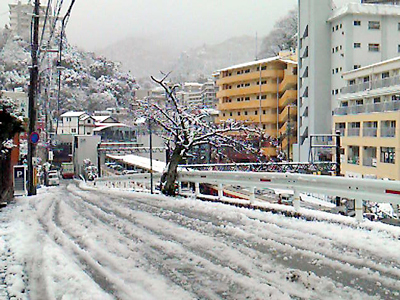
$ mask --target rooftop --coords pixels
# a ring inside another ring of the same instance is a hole
[[[240,64],[235,65],[216,71],[217,72],[227,71],[227,70],[243,68],[261,64],[268,63],[276,61],[279,61],[287,63],[292,63],[296,64],[298,63],[294,61],[287,58],[283,58],[280,56],[277,56],[273,57],[257,60]]]
[[[348,14],[365,15],[375,15],[396,16],[400,16],[400,6],[393,5],[387,4],[367,4],[353,3],[349,3],[339,8],[334,10],[333,11],[328,21],[332,21],[338,18]]]
[[[79,117],[87,113],[81,111],[81,112],[70,111],[68,112],[67,112],[61,115],[60,117]]]

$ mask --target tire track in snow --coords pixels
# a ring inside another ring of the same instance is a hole
[[[104,210],[106,210],[110,213],[114,213],[115,215],[115,211],[113,211],[109,208],[107,208]],[[157,233],[165,236],[167,236],[169,235],[165,232],[160,232],[162,233]],[[92,201],[89,202],[93,205],[100,205],[97,203],[95,203]],[[176,239],[176,237],[174,236],[170,236],[170,238],[172,238]],[[138,209],[143,209],[143,207],[139,208],[140,207],[135,207],[136,209],[140,208]],[[126,219],[126,216],[121,215],[118,217],[125,217]],[[154,213],[154,211],[152,211],[150,212]],[[132,202],[131,200],[130,204]],[[114,200],[116,200],[115,198]],[[104,209],[104,207],[102,208]],[[169,221],[171,221],[170,219]],[[250,250],[249,248],[248,250]],[[146,204],[147,206],[147,203]]]

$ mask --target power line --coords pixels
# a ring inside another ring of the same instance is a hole
[[[42,31],[41,37],[39,45],[39,52],[41,49],[43,40],[46,28],[47,20],[49,15],[49,11],[51,4],[52,0],[48,0],[47,5],[45,17],[43,26]]]

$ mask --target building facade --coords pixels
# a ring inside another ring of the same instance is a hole
[[[299,143],[296,148],[298,155],[297,160],[307,161],[309,153],[309,138],[311,134],[330,134],[332,126],[332,111],[338,107],[341,90],[346,83],[342,77],[343,73],[395,57],[400,54],[400,6],[392,5],[384,5],[383,0],[377,4],[349,3],[342,7],[334,9],[330,0],[299,0],[299,7],[299,99]]]
[[[22,4],[19,0],[16,4],[9,4],[10,29],[12,33],[16,36],[21,36],[25,41],[30,41],[31,31],[31,27],[32,15],[34,10],[34,6],[30,3],[26,4]],[[48,10],[49,15],[46,21],[46,28],[44,34],[44,38],[45,40],[49,38],[52,26],[55,18],[52,14],[52,9],[50,6]],[[40,16],[39,21],[39,27],[41,31],[43,27],[47,10],[47,6],[40,5],[39,12]]]
[[[342,132],[342,150],[341,169],[343,174],[347,176],[374,178],[386,178],[400,181],[400,163],[398,159],[400,150],[400,57],[398,57],[342,74],[347,85],[339,96],[340,106],[336,110],[333,118],[334,124],[334,129]]]
[[[216,83],[219,89],[217,93],[219,116],[216,120],[216,123],[220,124],[230,120],[240,121],[250,126],[262,128],[267,135],[277,138],[281,136],[281,148],[287,148],[287,144],[291,145],[296,141],[297,115],[297,63],[294,57],[277,56],[272,58],[265,59],[232,66],[219,71],[219,78]],[[263,145],[263,153],[274,158],[277,154],[275,146],[267,145]],[[286,138],[290,135],[290,141]]]

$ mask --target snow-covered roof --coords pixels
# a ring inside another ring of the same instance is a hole
[[[150,159],[146,157],[143,157],[135,155],[126,155],[122,156],[116,155],[107,155],[107,157],[114,159],[123,161],[125,163],[136,166],[148,170],[150,170]],[[153,159],[152,166],[153,171],[160,173],[162,173],[166,166],[166,163],[161,161],[157,161]]]
[[[107,115],[109,116],[92,116],[94,120],[95,119],[97,122],[101,123],[103,122],[109,118],[111,118],[111,116]]]
[[[294,61],[287,58],[283,58],[280,56],[274,56],[276,57],[272,57],[264,59],[248,62],[231,66],[215,71],[217,72],[221,72],[233,69],[237,69],[252,66],[267,63],[275,61],[281,61],[287,63],[293,63],[297,64],[298,63]]]
[[[121,123],[95,123],[96,128],[92,130],[97,132],[100,131],[101,131],[107,128],[116,127],[126,127],[130,128],[132,127],[125,124]]]
[[[80,112],[70,111],[68,112],[67,112],[61,115],[60,117],[79,117],[87,113],[83,112]]]
[[[367,4],[353,3],[349,3],[333,11],[328,21],[332,21],[338,18],[348,14],[365,15],[377,15],[396,16],[400,16],[400,6],[393,5],[387,4],[388,5],[382,4],[377,5],[375,4]]]
[[[88,115],[86,115],[82,117],[81,116],[80,120],[84,121],[88,119],[89,118],[93,119],[94,118]]]
[[[343,73],[343,75],[347,75],[360,72],[361,71],[371,69],[385,65],[396,62],[400,62],[400,56],[393,58],[383,61],[379,62],[369,65],[356,69],[348,71]]]
[[[211,115],[219,115],[220,111],[216,109],[210,108],[204,108],[206,109],[201,109],[201,112],[203,112],[207,113]]]

